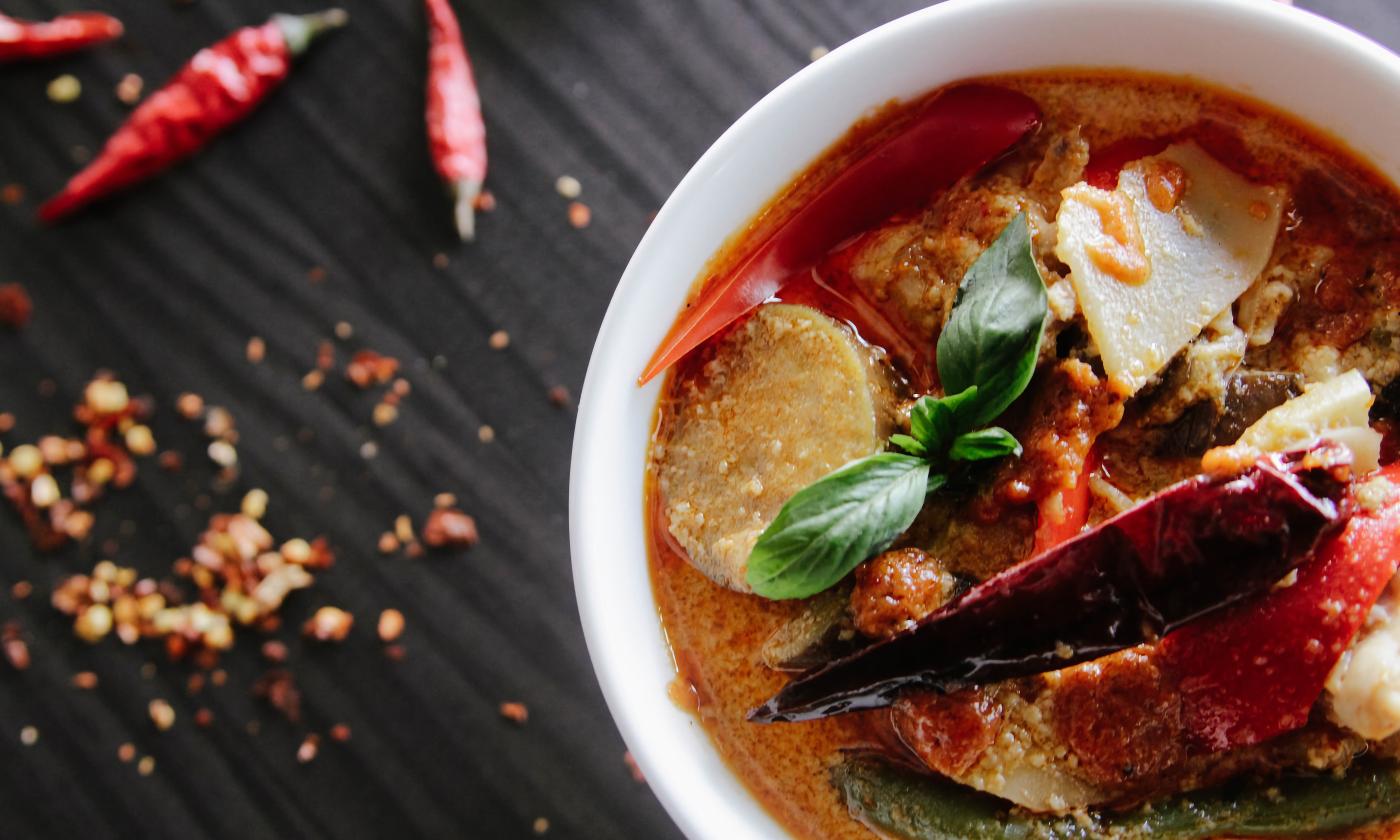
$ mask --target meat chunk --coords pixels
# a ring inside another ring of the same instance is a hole
[[[671,532],[694,566],[717,583],[743,592],[749,589],[745,578],[748,556],[759,535],[794,493],[844,464],[882,449],[893,419],[894,397],[888,373],[876,353],[857,341],[851,330],[809,307],[775,304],[761,306],[754,315],[719,342],[708,361],[677,384],[678,399],[671,402],[673,414],[663,418],[662,438],[654,448],[655,470]]]
[[[865,635],[874,638],[886,638],[914,627],[917,622],[946,603],[954,594],[958,583],[941,562],[917,548],[902,548],[885,552],[858,567],[855,574],[856,581],[851,600],[856,628]]]
[[[935,691],[917,691],[901,696],[892,707],[892,720],[900,740],[931,769],[952,777],[958,777],[970,769],[994,743],[1000,731],[1003,713],[1000,703],[991,693],[981,689],[968,689],[948,694]]]

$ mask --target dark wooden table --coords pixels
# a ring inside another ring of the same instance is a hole
[[[545,826],[550,836],[644,838],[676,835],[662,809],[630,775],[587,659],[573,602],[566,534],[568,470],[573,411],[548,399],[555,385],[576,393],[613,286],[650,217],[689,166],[735,117],[806,62],[814,45],[833,45],[923,4],[915,0],[462,0],[457,3],[487,104],[496,210],[480,220],[478,244],[459,246],[426,154],[421,120],[425,34],[418,4],[347,0],[353,25],[319,47],[257,117],[182,169],[55,230],[36,226],[32,211],[124,117],[113,87],[128,72],[156,85],[195,51],[233,28],[306,5],[155,0],[9,0],[2,11],[28,18],[94,5],[121,16],[129,35],[88,55],[0,69],[0,184],[21,184],[25,200],[0,209],[0,283],[21,281],[35,298],[34,321],[18,334],[0,332],[0,409],[19,418],[6,447],[73,428],[69,412],[94,370],[109,369],[159,404],[153,426],[160,445],[187,453],[187,469],[173,475],[146,461],[136,485],[103,501],[91,540],[53,555],[38,555],[9,511],[0,516],[0,592],[33,581],[29,600],[0,595],[0,620],[18,620],[33,654],[28,671],[0,666],[0,836],[19,837],[527,837]],[[268,491],[273,534],[329,536],[340,562],[289,603],[286,629],[306,717],[295,726],[250,696],[249,686],[266,668],[252,633],[221,661],[228,682],[188,695],[189,665],[167,663],[157,643],[83,645],[47,601],[54,582],[107,556],[156,576],[191,547],[212,511],[232,510],[249,487]],[[300,380],[340,321],[354,332],[335,341],[340,361],[364,346],[400,358],[413,388],[396,423],[381,429],[369,422],[375,398],[332,376],[320,391],[304,391]],[[375,543],[401,512],[420,521],[438,492],[452,492],[481,525],[476,549],[412,559],[380,556]],[[201,433],[172,409],[184,390],[232,410],[240,432],[240,481],[215,491]],[[1319,0],[1306,4],[1400,48],[1400,9],[1390,0]],[[338,604],[358,616],[352,636],[338,647],[302,642],[294,629],[320,604]],[[401,608],[407,619],[402,662],[385,658],[373,627],[382,608]],[[574,230],[553,185],[563,173],[580,179],[593,224]],[[46,99],[46,82],[64,72],[82,80],[82,98],[64,106]],[[146,711],[152,698],[168,698],[178,713],[174,728],[158,733]],[[126,741],[156,761],[148,777],[117,756]],[[501,701],[525,702],[530,721],[518,727],[498,715]],[[312,732],[323,735],[315,761],[298,763],[297,746]],[[70,675],[90,669],[101,679],[95,691],[70,687]],[[253,335],[268,347],[261,365],[244,358]],[[336,722],[352,728],[345,744],[324,737]],[[191,723],[200,707],[215,717],[204,730]],[[490,347],[495,330],[509,332],[508,348]],[[20,730],[33,726],[38,742],[22,745]]]

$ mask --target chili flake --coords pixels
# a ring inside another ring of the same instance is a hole
[[[566,199],[576,199],[582,194],[582,186],[578,179],[568,175],[561,175],[556,181],[555,186],[557,193],[562,197]]]
[[[247,361],[253,364],[259,364],[264,360],[266,353],[266,345],[265,340],[258,336],[249,337],[245,350]]]
[[[144,84],[142,77],[134,73],[128,73],[123,76],[115,88],[115,93],[118,100],[127,105],[135,105],[140,99]]]
[[[502,702],[499,707],[499,712],[502,717],[511,722],[517,725],[524,725],[528,720],[529,715],[527,707],[523,703],[517,702]]]
[[[75,688],[82,690],[93,690],[98,686],[99,682],[97,674],[91,671],[82,671],[74,674],[70,679],[70,684]]]
[[[38,742],[39,736],[39,730],[35,727],[31,725],[22,728],[20,732],[20,740],[23,745],[28,746],[32,746]]]
[[[314,760],[317,754],[319,745],[319,736],[309,733],[298,748],[296,755],[297,761],[304,764]]]
[[[352,614],[334,606],[323,606],[303,625],[303,635],[325,642],[341,642],[347,637],[353,625],[354,619]]]
[[[71,74],[63,74],[50,81],[46,90],[48,98],[55,103],[66,104],[76,101],[80,97],[82,88],[79,79]]]
[[[501,350],[507,348],[510,342],[509,334],[504,330],[497,330],[490,335],[488,342],[490,348],[496,350]]]
[[[0,284],[0,325],[8,328],[17,330],[26,325],[32,314],[32,301],[23,285],[17,283]]]
[[[568,218],[570,225],[577,229],[583,229],[588,227],[591,222],[591,209],[585,204],[575,200],[568,205]]]
[[[17,183],[9,183],[0,188],[0,203],[12,206],[19,204],[23,200],[25,193],[23,186]]]
[[[399,610],[390,608],[382,611],[379,617],[377,629],[379,638],[386,643],[395,641],[400,637],[404,629],[405,623],[404,616]]]
[[[456,508],[439,508],[431,511],[423,528],[423,541],[431,548],[468,548],[476,545],[479,540],[479,535],[475,519]]]
[[[173,725],[176,718],[175,710],[166,700],[158,698],[150,701],[148,705],[148,713],[153,723],[159,731],[168,731]]]
[[[336,723],[330,728],[329,733],[332,740],[343,743],[349,741],[351,737],[351,729],[347,724],[341,723]]]

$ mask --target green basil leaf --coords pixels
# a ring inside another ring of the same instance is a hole
[[[912,524],[922,507],[929,485],[929,463],[921,457],[885,452],[854,461],[795,493],[759,538],[749,557],[746,579],[755,593],[771,599],[803,598],[821,592],[838,582],[861,562],[886,548]]]
[[[949,451],[949,457],[955,461],[975,461],[1001,457],[1007,455],[1021,455],[1022,447],[1011,433],[1001,427],[989,427],[959,435],[954,441]]]
[[[895,433],[890,436],[889,443],[897,447],[911,455],[920,456],[927,456],[928,451],[924,444],[913,437],[899,433]]]
[[[1046,291],[1033,256],[1028,224],[1024,212],[1011,221],[994,242],[971,266],[961,283],[950,317],[938,340],[936,362],[945,393],[959,393],[974,385],[980,388],[968,413],[967,429],[983,425],[998,417],[1024,390],[1033,374],[1048,310]]]
[[[946,485],[948,481],[948,475],[944,473],[940,473],[930,472],[926,485],[926,493],[931,494]]]
[[[973,405],[979,389],[974,385],[960,393],[940,398],[925,395],[916,401],[910,412],[910,427],[912,436],[920,442],[928,453],[940,455],[947,450],[956,435],[967,428],[967,406]]]

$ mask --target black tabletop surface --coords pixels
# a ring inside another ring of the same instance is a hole
[[[113,88],[129,72],[157,85],[201,46],[273,12],[310,10],[273,1],[7,0],[3,12],[33,19],[88,6],[112,12],[127,24],[123,40],[80,56],[0,69],[0,184],[23,187],[19,203],[0,203],[0,283],[22,282],[34,299],[34,320],[20,332],[0,332],[0,409],[17,417],[5,447],[74,429],[71,410],[93,372],[107,368],[158,405],[152,426],[161,448],[184,452],[186,468],[172,473],[144,460],[136,484],[101,501],[92,537],[59,553],[38,554],[10,510],[0,513],[0,620],[17,622],[33,661],[23,672],[0,662],[0,836],[17,837],[529,837],[666,837],[677,833],[646,787],[632,778],[587,660],[572,593],[565,521],[573,407],[559,404],[557,385],[576,395],[610,293],[649,219],[692,162],[745,108],[808,61],[809,55],[922,5],[912,0],[457,0],[486,103],[496,209],[480,218],[478,243],[456,244],[422,134],[425,26],[419,4],[347,0],[353,24],[315,49],[255,118],[173,173],[54,229],[35,224],[34,211],[125,116]],[[191,663],[169,663],[158,642],[84,644],[48,602],[54,582],[107,558],[158,577],[191,548],[212,512],[234,510],[251,487],[270,494],[266,525],[277,537],[327,535],[339,562],[289,602],[282,631],[305,710],[294,724],[251,695],[250,684],[269,667],[252,632],[221,660],[227,681],[190,693]],[[371,423],[377,393],[356,390],[335,373],[315,392],[302,386],[322,341],[333,341],[339,365],[363,347],[399,358],[412,389],[391,426]],[[481,527],[477,548],[412,558],[375,549],[400,513],[420,523],[439,492],[452,492]],[[201,430],[174,411],[175,397],[188,390],[232,411],[239,433],[239,480],[216,486]],[[1400,48],[1400,9],[1390,0],[1317,0],[1307,5]],[[342,606],[358,619],[341,645],[303,641],[299,624],[319,605]],[[406,615],[402,660],[386,657],[374,624],[386,607]],[[554,182],[563,174],[578,178],[593,221],[576,230]],[[81,80],[82,96],[66,105],[48,99],[47,82],[67,72]],[[147,712],[158,697],[174,706],[176,725],[160,732]],[[527,705],[529,721],[512,724],[497,709],[507,700]],[[296,757],[308,733],[322,737],[314,761]],[[250,364],[245,349],[253,336],[265,342],[265,359]],[[94,690],[69,684],[81,670],[98,675]],[[27,600],[7,594],[17,581],[33,582]],[[349,741],[328,737],[336,723],[350,727]]]

